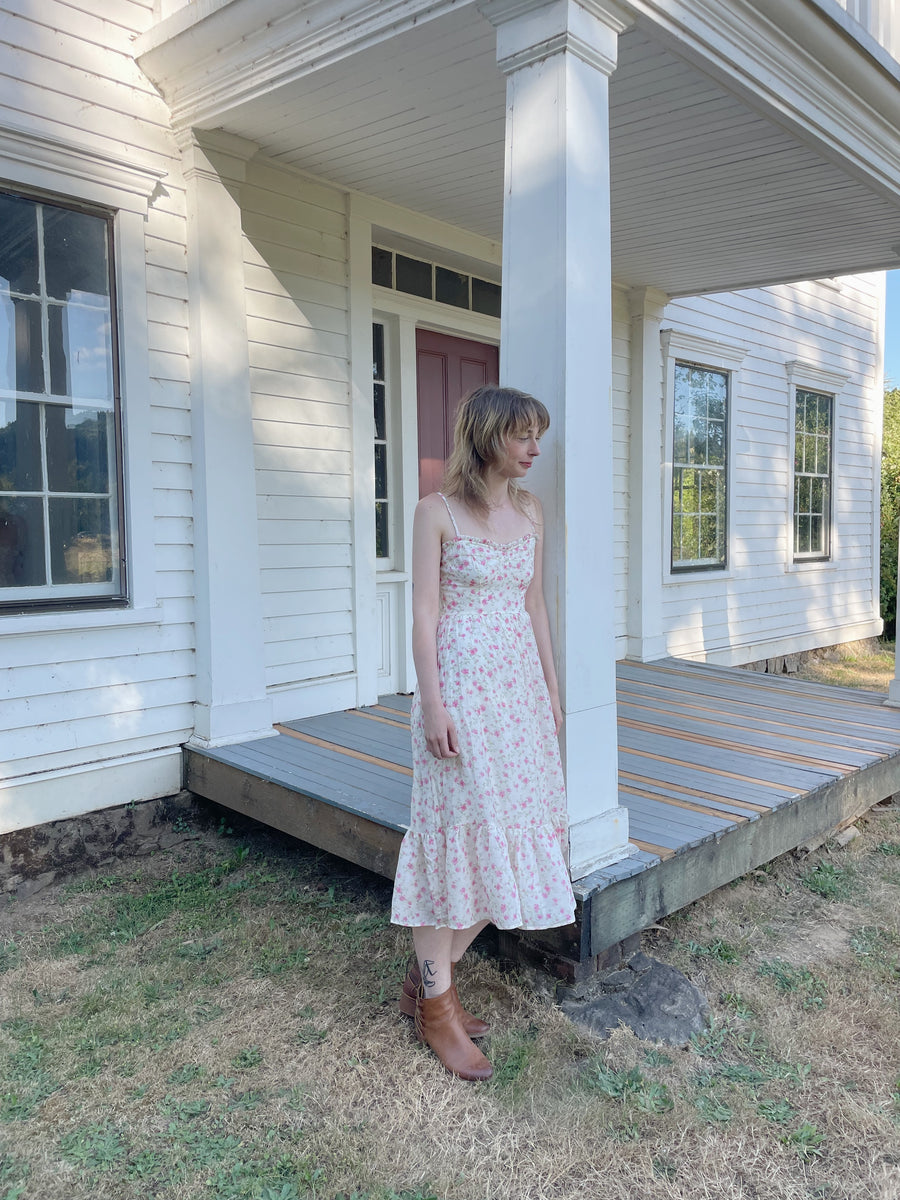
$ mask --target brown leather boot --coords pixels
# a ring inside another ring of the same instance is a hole
[[[421,974],[417,961],[412,959],[406,977],[403,982],[398,1004],[401,1013],[414,1019],[416,1008],[416,1002],[421,982]],[[463,1027],[469,1038],[484,1037],[490,1030],[490,1025],[465,1009],[460,1005],[460,1014]],[[451,964],[451,983],[453,983],[456,964]],[[454,986],[454,994],[458,995]]]
[[[445,992],[434,998],[419,998],[416,1005],[415,1024],[417,1037],[429,1046],[449,1072],[467,1081],[482,1081],[490,1079],[493,1073],[491,1064],[466,1034],[459,1016],[460,1005],[453,984]]]

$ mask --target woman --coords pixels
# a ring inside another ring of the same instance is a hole
[[[567,832],[565,793],[557,739],[562,720],[541,576],[543,526],[539,502],[520,486],[540,452],[538,443],[550,420],[542,403],[515,389],[491,386],[478,389],[460,403],[443,492],[428,495],[416,507],[413,537],[413,650],[418,682],[412,706],[413,784],[410,827],[403,841],[395,883],[392,922],[412,928],[417,962],[403,983],[400,1010],[415,1016],[417,1033],[451,1072],[467,1080],[489,1079],[493,1068],[471,1039],[487,1032],[487,1025],[460,1007],[452,970],[477,934],[490,922],[501,928],[548,928],[573,922],[574,900],[564,854]]]

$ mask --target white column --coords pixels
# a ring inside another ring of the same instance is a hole
[[[257,150],[254,143],[223,133],[194,135],[187,133],[181,143],[187,194],[187,254],[191,371],[194,504],[197,686],[195,741],[208,746],[272,734],[272,709],[265,685],[263,625],[241,219],[239,196],[247,159]]]
[[[604,0],[486,0],[479,8],[497,27],[497,57],[507,76],[506,155],[500,374],[505,383],[531,391],[546,403],[553,417],[534,484],[545,508],[547,597],[566,719],[563,740],[569,801],[570,866],[574,879],[627,853],[627,812],[618,806],[615,683],[611,373],[611,299],[608,78],[615,66],[618,34],[629,23],[621,8]]]
[[[659,290],[647,287],[632,289],[629,295],[631,329],[628,604],[627,626],[628,656],[639,661],[651,661],[666,656],[666,646],[662,621],[663,511],[663,365],[660,332],[667,296]]]

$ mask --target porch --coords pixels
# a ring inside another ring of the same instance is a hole
[[[528,935],[529,950],[570,980],[588,973],[605,950],[750,870],[860,814],[900,788],[900,712],[884,706],[883,696],[673,659],[617,663],[619,804],[628,810],[632,851],[626,858],[576,881],[577,923],[564,930]],[[277,735],[217,748],[185,747],[185,785],[189,790],[390,878],[408,820],[411,774],[408,696],[390,695],[371,706],[276,725]]]

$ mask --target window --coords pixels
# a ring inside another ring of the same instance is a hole
[[[0,191],[0,464],[0,606],[81,602],[121,596],[123,588],[119,432],[113,316],[111,229],[109,217]]]
[[[386,379],[385,332],[384,324],[375,322],[373,326],[373,397],[374,419],[375,504],[376,559],[387,559],[391,554],[389,521],[390,515],[389,478]]]
[[[830,555],[831,519],[833,396],[797,387],[795,394],[794,486],[793,497],[793,559],[827,559]]]
[[[500,284],[438,265],[430,261],[410,257],[379,246],[372,246],[372,280],[374,284],[412,295],[490,316],[500,317],[501,293]]]
[[[673,442],[671,566],[673,571],[719,568],[726,566],[727,496],[727,431],[729,392],[729,372],[679,361],[674,364],[674,438]]]

